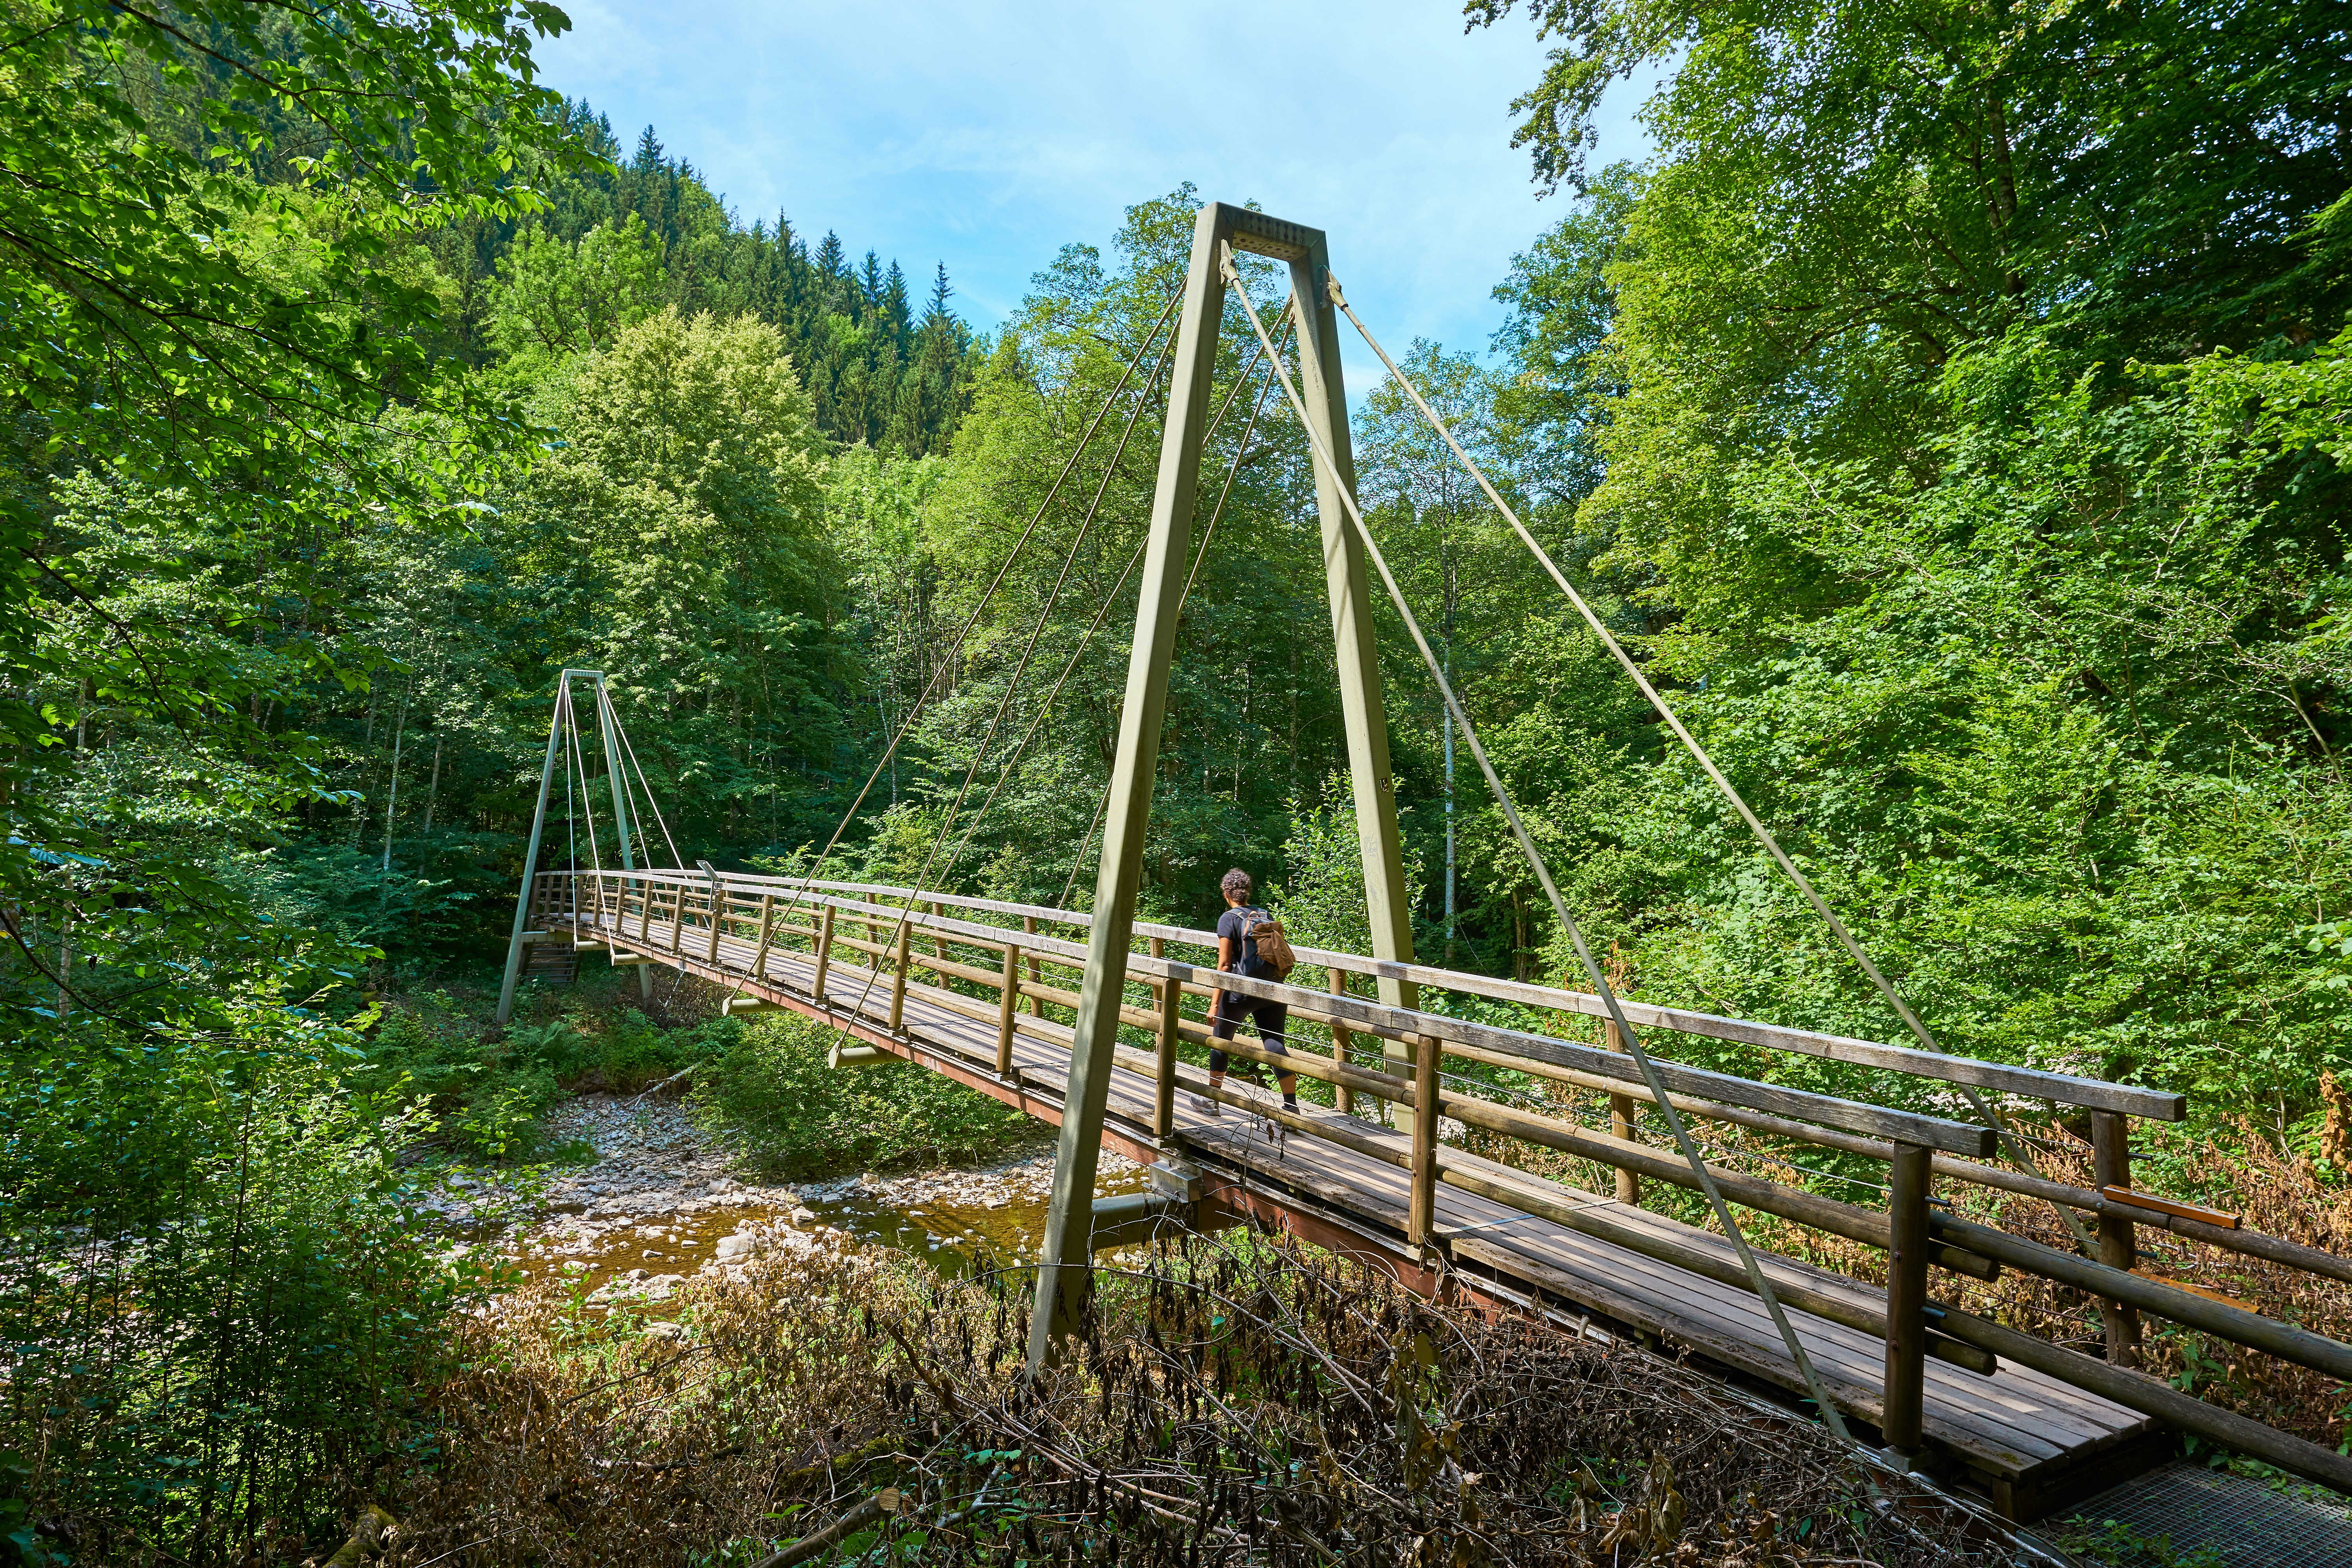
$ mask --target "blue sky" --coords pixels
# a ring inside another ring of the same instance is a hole
[[[544,82],[607,113],[625,146],[650,122],[673,154],[688,159],[745,220],[783,210],[811,237],[835,228],[855,254],[871,247],[922,282],[944,260],[964,317],[984,330],[1018,304],[1033,275],[1066,242],[1107,245],[1124,207],[1192,180],[1203,197],[1244,202],[1328,231],[1334,268],[1372,329],[1394,347],[1418,335],[1479,351],[1502,317],[1489,292],[1515,254],[1563,214],[1565,195],[1538,201],[1525,153],[1510,148],[1510,100],[1538,79],[1544,51],[1522,16],[1467,36],[1450,0],[1367,0],[1249,5],[1213,0],[1178,6],[906,0],[895,5],[569,0],[573,32],[538,47]],[[1598,161],[1645,155],[1636,89],[1621,88],[1603,129]],[[1367,384],[1361,354],[1350,357],[1349,383]]]

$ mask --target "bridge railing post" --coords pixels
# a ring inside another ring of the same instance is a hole
[[[1639,1142],[1636,1101],[1630,1095],[1610,1094],[1609,1100],[1612,1135],[1629,1142]],[[1638,1206],[1641,1202],[1640,1176],[1632,1171],[1618,1166],[1614,1173],[1614,1195],[1617,1201],[1629,1206]],[[1621,1054],[1626,1050],[1622,1035],[1614,1020],[1609,1020],[1603,1025],[1605,1044],[1610,1050]]]
[[[723,925],[725,921],[728,894],[722,884],[714,883],[706,900],[709,929],[705,963],[715,965],[718,962]]]
[[[812,982],[812,994],[820,1004],[825,1000],[826,975],[836,916],[835,905],[828,903],[822,906],[814,948],[814,974]]]
[[[671,950],[673,953],[683,956],[683,918],[686,889],[682,882],[672,886],[671,894],[670,923],[671,927]]]
[[[763,981],[766,976],[766,967],[774,923],[774,895],[762,894],[760,904],[760,922],[754,955],[750,972],[754,981]]]
[[[1932,1245],[1929,1213],[1933,1150],[1897,1140],[1890,1167],[1888,1280],[1881,1430],[1887,1448],[1906,1458],[1916,1455],[1923,1441],[1925,1363],[1927,1348],[1927,1274]]]
[[[1172,975],[1164,975],[1153,986],[1158,1019],[1155,1044],[1155,1075],[1153,1124],[1154,1136],[1163,1142],[1172,1136],[1174,1126],[1174,1099],[1182,989],[1181,982]],[[1148,939],[1150,957],[1165,958],[1166,942],[1160,937]]]
[[[1439,1074],[1440,1043],[1434,1036],[1420,1035],[1412,1039],[1414,1100],[1412,1110],[1408,1239],[1415,1247],[1426,1247],[1433,1236],[1435,1165],[1440,1099]]]
[[[904,1005],[908,975],[910,926],[903,920],[898,926],[895,946],[895,970],[888,1020],[888,1029],[895,1034],[902,1028]]]
[[[1352,1049],[1352,1035],[1345,1024],[1335,1018],[1330,1025],[1335,1063],[1344,1066],[1349,1064]],[[1328,988],[1333,995],[1342,997],[1349,995],[1346,972],[1335,964],[1328,969]],[[1353,1114],[1353,1090],[1343,1083],[1335,1086],[1335,1102],[1339,1113]]]
[[[2095,1110],[2090,1112],[2095,1187],[2129,1190],[2132,1184],[2127,1118],[2120,1112]],[[2105,1325],[2106,1359],[2114,1365],[2135,1368],[2140,1362],[2141,1325],[2137,1310],[2114,1300],[2101,1300],[2100,1308]],[[2096,1237],[2098,1261],[2126,1272],[2134,1268],[2137,1257],[2135,1225],[2132,1221],[2102,1211],[2097,1220]]]
[[[1042,986],[1044,982],[1043,966],[1040,959],[1033,954],[1026,959],[1028,981],[1032,986]],[[1042,997],[1033,994],[1027,998],[1032,1017],[1042,1017],[1044,1002]],[[1024,916],[1023,928],[1024,934],[1034,935],[1039,931],[1035,916]]]
[[[873,914],[869,910],[864,921],[866,942],[869,944],[878,944],[880,938],[878,927]],[[872,905],[877,903],[877,895],[870,890],[862,895],[866,904]]]
[[[1003,950],[1000,981],[1000,991],[995,1066],[999,1078],[1009,1078],[1012,1072],[1014,1019],[1021,991],[1019,973],[1022,949],[1017,943],[1006,942]]]

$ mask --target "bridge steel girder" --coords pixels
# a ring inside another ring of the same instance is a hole
[[[1112,776],[1052,1193],[1041,1252],[1027,1357],[1032,1376],[1048,1365],[1082,1321],[1091,1290],[1091,1211],[1149,816],[1226,295],[1222,256],[1226,246],[1287,262],[1297,309],[1300,370],[1310,418],[1351,489],[1352,460],[1336,320],[1327,291],[1328,251],[1323,232],[1221,203],[1211,203],[1198,214],[1171,371],[1171,388]],[[1404,963],[1412,959],[1411,918],[1395,806],[1365,552],[1341,502],[1337,480],[1318,467],[1316,479],[1348,752],[1365,875],[1373,956]],[[1381,1001],[1408,1008],[1417,1000],[1410,982],[1383,977],[1378,983]]]

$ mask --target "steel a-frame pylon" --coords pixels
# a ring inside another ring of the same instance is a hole
[[[588,682],[594,694],[599,727],[612,796],[611,805],[622,870],[634,869],[629,795],[618,759],[617,726],[603,671],[568,668],[560,672],[543,766],[527,846],[516,910],[495,1020],[502,1028],[511,1018],[527,942],[533,935],[527,930],[533,882],[538,870],[554,775],[564,746],[566,724],[571,722],[571,693],[574,679]],[[650,998],[653,991],[649,968],[637,970],[642,996]],[[583,767],[580,776],[584,792],[587,778]]]
[[[1080,1323],[1091,1287],[1092,1201],[1155,773],[1227,288],[1223,269],[1227,247],[1286,261],[1291,273],[1302,391],[1312,421],[1339,473],[1316,466],[1317,492],[1353,797],[1360,831],[1373,955],[1400,962],[1412,959],[1411,921],[1393,794],[1365,553],[1334,485],[1355,483],[1336,319],[1326,288],[1328,254],[1323,232],[1218,202],[1200,210],[1190,258],[1101,855],[1029,1345],[1029,1370],[1041,1370]],[[1381,1000],[1407,1007],[1416,1003],[1408,982],[1380,979]]]

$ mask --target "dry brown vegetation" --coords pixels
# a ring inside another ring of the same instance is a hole
[[[2352,1184],[2288,1151],[2264,1129],[2241,1120],[2224,1142],[2207,1131],[2135,1123],[2136,1186],[2240,1215],[2245,1228],[2352,1257]],[[2352,1394],[2328,1376],[2172,1323],[2149,1318],[2144,1324],[2145,1368],[2202,1398],[2330,1448],[2352,1438]],[[2352,1342],[2352,1287],[2142,1225],[2137,1230],[2140,1271],[2215,1292],[2266,1315]],[[2006,1268],[1990,1284],[1939,1272],[1930,1278],[1934,1298],[2091,1354],[2103,1355],[2104,1330],[2096,1301],[2086,1293]],[[1868,1204],[1868,1192],[1822,1181],[1789,1159],[1820,1170],[1833,1158],[1818,1149],[1795,1150],[1734,1127],[1701,1124],[1713,1157],[1758,1175]],[[1885,1282],[1885,1255],[1874,1248],[1772,1216],[1741,1211],[1746,1235],[1758,1245],[1874,1284]],[[1936,1189],[1961,1215],[2069,1252],[2077,1248],[2049,1203],[1939,1178]],[[2042,1175],[2076,1186],[2094,1185],[2090,1149],[2061,1124],[2021,1127],[2032,1142]],[[1609,1190],[1610,1173],[1586,1162],[1499,1140],[1473,1143],[1480,1152],[1586,1189]],[[2330,1135],[2352,1156],[2352,1101],[2330,1081]],[[1716,1229],[1693,1195],[1651,1192],[1645,1201]],[[1606,1127],[1606,1113],[1588,1098],[1559,1096],[1555,1110]],[[1883,1180],[1883,1168],[1855,1163],[1854,1173]]]
[[[467,1369],[438,1394],[441,1458],[399,1498],[404,1564],[746,1563],[822,1528],[887,1487],[904,1495],[901,1513],[850,1533],[840,1560],[991,1563],[1574,1564],[1650,1561],[1696,1564],[1958,1563],[2016,1560],[1999,1525],[1893,1476],[1863,1470],[1822,1431],[1631,1346],[1582,1340],[1538,1321],[1432,1310],[1375,1276],[1307,1248],[1244,1230],[1177,1240],[1105,1272],[1082,1350],[1034,1386],[1019,1376],[1031,1276],[1024,1269],[948,1282],[887,1253],[763,1262],[746,1282],[702,1284],[687,1300],[677,1340],[592,1321],[560,1292],[527,1291],[467,1330]]]

